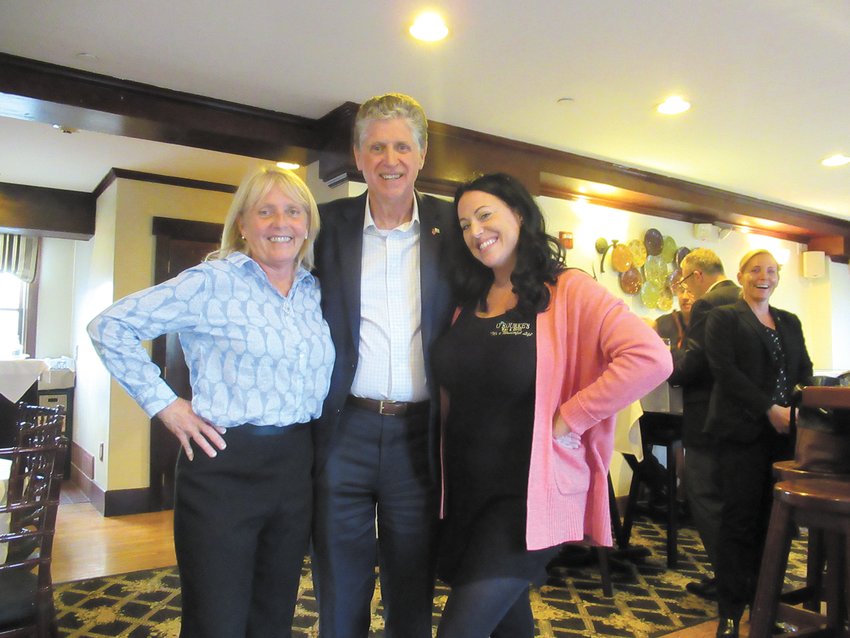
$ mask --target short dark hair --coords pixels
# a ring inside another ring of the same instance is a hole
[[[517,246],[517,262],[511,277],[514,292],[518,298],[517,310],[526,314],[543,312],[549,305],[550,295],[547,284],[554,285],[560,272],[565,269],[564,250],[557,241],[546,233],[545,222],[542,212],[529,192],[516,178],[504,173],[493,173],[474,178],[458,187],[454,200],[456,215],[460,198],[467,192],[476,191],[484,192],[500,199],[522,219]],[[455,293],[462,305],[475,304],[482,309],[487,310],[486,298],[494,277],[492,270],[473,257],[463,240],[459,239],[455,244],[455,266],[452,270]],[[462,233],[458,223],[456,228],[459,237]]]

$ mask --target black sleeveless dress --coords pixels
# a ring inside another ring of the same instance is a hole
[[[523,317],[514,310],[498,317],[480,318],[470,309],[464,309],[451,329],[436,342],[432,356],[437,380],[450,394],[450,407],[443,437],[445,477],[446,515],[442,525],[437,574],[446,582],[454,584],[501,576],[519,577],[535,582],[545,577],[545,565],[557,550],[527,551],[525,546],[527,485],[531,448],[535,392],[536,364],[535,316]]]

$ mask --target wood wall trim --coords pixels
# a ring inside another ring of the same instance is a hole
[[[195,189],[229,193],[236,193],[236,186],[214,182],[162,175],[113,167],[101,181],[92,193],[95,202],[115,180],[119,178]]]
[[[362,180],[352,160],[350,132],[358,104],[346,102],[316,121],[310,119],[174,91],[7,55],[0,53],[0,116],[63,124],[89,130],[167,142],[266,159],[291,159],[302,164],[320,158],[320,177],[331,186],[347,179]],[[429,128],[428,159],[418,182],[420,189],[451,196],[458,184],[478,172],[507,171],[519,177],[532,193],[574,199],[583,185],[606,184],[619,189],[616,195],[595,199],[599,204],[697,223],[718,222],[800,242],[823,236],[840,236],[850,239],[850,221],[674,178],[611,162],[582,156],[432,121]]]
[[[35,235],[87,240],[93,236],[95,225],[95,199],[90,193],[5,183],[0,183],[0,232],[12,231]]]
[[[158,237],[166,237],[170,239],[178,239],[219,244],[223,230],[223,224],[212,222],[207,222],[161,217],[153,217],[152,224],[152,234]],[[159,283],[165,279],[157,279],[155,283]]]
[[[846,236],[825,236],[811,239],[808,243],[807,250],[818,251],[823,251],[833,262],[842,263],[850,263],[850,237]]]

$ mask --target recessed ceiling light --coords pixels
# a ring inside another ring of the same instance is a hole
[[[656,110],[660,113],[667,115],[673,115],[683,113],[691,108],[691,103],[680,96],[671,96],[662,103],[658,105]]]
[[[593,191],[599,194],[605,195],[609,195],[617,192],[617,188],[608,184],[597,183],[593,183],[589,186]]]
[[[281,161],[276,163],[276,166],[282,169],[291,170],[295,170],[300,168],[300,164],[296,163],[288,162]]]
[[[424,12],[417,17],[409,29],[410,34],[416,39],[429,42],[439,41],[447,37],[448,33],[448,29],[441,16],[434,12]]]
[[[850,164],[850,157],[841,153],[825,158],[821,163],[824,167],[838,167]]]

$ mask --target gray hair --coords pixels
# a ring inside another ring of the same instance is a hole
[[[419,103],[411,97],[403,94],[395,93],[390,93],[373,97],[362,104],[358,110],[355,120],[353,134],[353,144],[358,148],[362,145],[369,125],[374,121],[396,119],[405,119],[419,146],[419,150],[423,151],[427,148],[428,124],[424,111]]]
[[[725,275],[723,264],[718,255],[712,250],[705,248],[696,248],[687,254],[683,259],[680,265],[684,268],[685,265],[693,266],[693,270],[698,270],[709,275]]]

